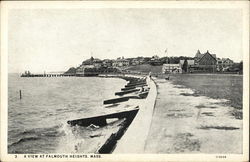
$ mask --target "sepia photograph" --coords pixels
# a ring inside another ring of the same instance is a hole
[[[1,4],[1,161],[52,160],[112,160],[147,161],[152,160],[159,161],[200,161],[205,160],[210,161],[248,161],[249,155],[249,2],[226,1],[220,2],[181,2],[147,1],[123,2],[119,1],[95,2],[38,2],[28,1],[24,2],[6,1]]]

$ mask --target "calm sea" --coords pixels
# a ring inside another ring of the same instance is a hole
[[[8,87],[8,153],[73,153],[78,151],[77,145],[81,142],[81,151],[88,153],[94,152],[98,144],[98,139],[101,140],[101,136],[99,131],[102,133],[112,128],[112,126],[97,131],[97,130],[91,128],[71,127],[67,124],[67,120],[81,118],[94,115],[106,111],[102,106],[103,100],[115,97],[114,93],[120,90],[126,83],[123,79],[111,78],[85,77],[62,77],[26,78],[22,78],[16,74],[9,74]],[[19,90],[22,90],[22,99],[19,98]]]

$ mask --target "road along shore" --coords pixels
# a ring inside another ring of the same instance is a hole
[[[158,93],[155,106],[155,109],[148,138],[146,141],[145,153],[162,153],[166,154],[187,153],[234,154],[241,154],[243,150],[243,124],[242,120],[236,119],[230,112],[234,110],[233,107],[223,104],[226,99],[213,99],[209,97],[195,95],[193,90],[182,86],[183,85],[175,85],[164,79],[157,78],[156,81]],[[136,142],[132,145],[136,147]],[[140,133],[139,129],[137,132]]]

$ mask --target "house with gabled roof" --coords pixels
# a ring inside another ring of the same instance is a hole
[[[194,64],[191,68],[190,66],[190,71],[193,72],[216,72],[216,67],[217,63],[216,54],[211,54],[207,49],[207,52],[202,54],[199,50],[198,50],[194,58]]]
[[[130,62],[129,60],[124,58],[125,57],[119,58],[121,57],[117,58],[117,60],[115,60],[112,64],[113,67],[120,67],[129,66]]]
[[[223,59],[217,58],[217,71],[223,71],[221,72],[226,71],[231,68],[234,64],[233,60],[232,60],[228,58],[221,58]]]
[[[97,68],[101,67],[102,63],[102,61],[100,59],[91,57],[91,58],[86,60],[82,62],[82,65],[94,65],[94,67],[99,67]]]
[[[234,64],[233,60],[232,60],[228,58],[222,58],[222,63],[224,67],[230,67]]]
[[[102,62],[104,67],[112,67],[112,65],[113,61],[109,59],[104,59]]]
[[[205,55],[211,55],[215,60],[216,58],[216,54],[213,54],[209,53],[208,49],[207,52],[203,54],[200,53],[200,50],[198,50],[194,58],[196,63],[197,64],[198,64],[201,58]]]

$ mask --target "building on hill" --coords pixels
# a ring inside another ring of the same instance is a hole
[[[145,62],[145,61],[144,57],[136,57],[138,58],[134,58],[132,59],[130,64],[133,65],[138,65],[146,63]]]
[[[126,59],[122,58],[119,58],[113,62],[112,65],[114,67],[118,67],[129,66],[130,61]]]
[[[182,73],[182,71],[181,64],[163,64],[162,68],[162,72],[163,74],[176,73]]]
[[[151,59],[150,57],[143,57],[143,60],[141,60],[141,64],[149,63]]]
[[[155,56],[152,56],[151,60],[159,60],[161,58],[157,55],[153,55]]]
[[[223,67],[229,67],[233,66],[234,63],[233,60],[232,60],[228,58],[222,58],[222,61]]]
[[[97,66],[93,64],[94,65],[82,65],[76,69],[76,76],[96,76],[100,74],[104,74],[117,73],[121,73],[121,72],[118,68],[114,67],[101,66]]]
[[[91,58],[86,60],[82,62],[82,65],[86,65],[84,66],[88,65],[92,65],[97,68],[101,67],[102,65],[102,61],[100,59],[91,57]]]
[[[91,58],[86,60],[82,62],[82,65],[93,65],[94,58],[92,56]]]
[[[91,65],[82,65],[76,69],[76,76],[85,76],[86,74],[86,69],[94,69],[95,68],[93,64]],[[95,75],[96,75],[96,73],[92,73]]]
[[[226,71],[228,71],[232,66],[233,68],[234,63],[233,60],[232,60],[228,58],[221,58],[223,59],[217,58],[217,71],[223,71],[221,72]]]
[[[139,65],[140,63],[138,59],[136,58],[135,58],[131,60],[131,65]]]
[[[140,64],[144,64],[145,62],[145,58],[140,56],[141,57],[137,57],[136,59],[139,63]]]
[[[152,57],[149,62],[150,64],[154,66],[161,65],[162,65],[162,61],[161,63],[159,56],[156,55],[152,56]]]
[[[216,54],[210,54],[208,50],[207,51],[206,53],[202,54],[201,55],[200,50],[198,50],[194,58],[195,60],[196,65],[202,57],[206,54],[207,54],[207,53],[211,55],[215,58],[216,58]]]
[[[127,58],[125,59],[129,61],[129,65],[132,65],[132,62],[134,58]]]
[[[102,62],[103,66],[106,67],[112,67],[112,60],[106,59],[105,58]]]
[[[198,50],[195,56],[194,61],[194,65],[189,68],[189,71],[192,72],[206,72],[210,73],[212,72],[216,72],[217,63],[216,54],[212,54],[207,51],[206,53],[202,54],[201,54],[199,50]]]
[[[97,58],[93,60],[93,64],[95,68],[100,68],[102,66],[103,62],[99,59],[97,59]]]

